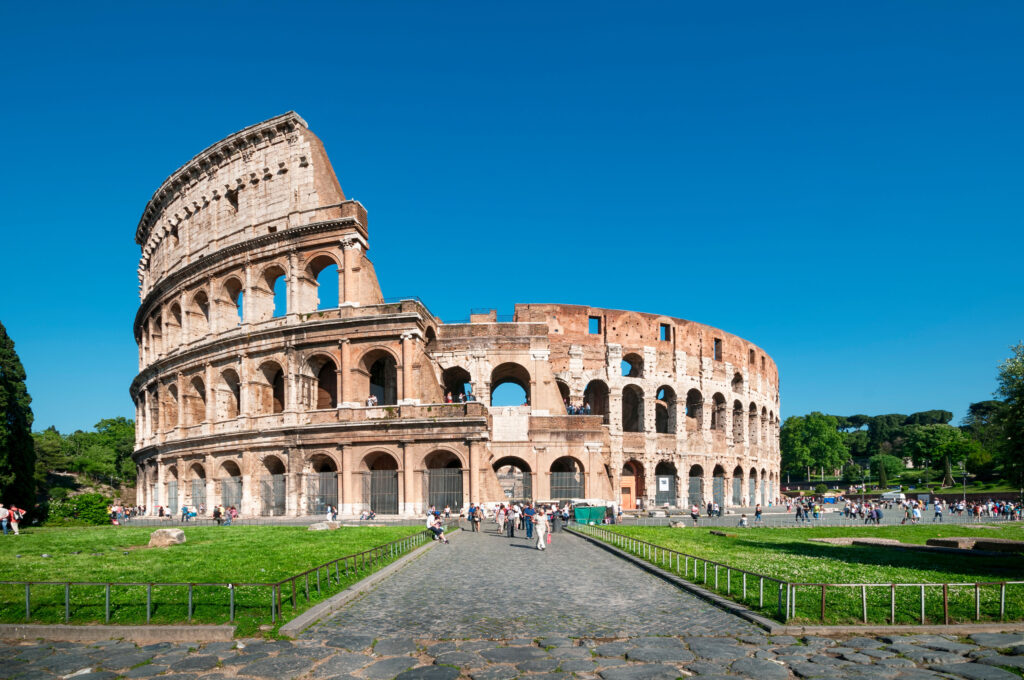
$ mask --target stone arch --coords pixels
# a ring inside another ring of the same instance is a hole
[[[363,479],[362,490],[362,500],[365,508],[379,514],[397,514],[399,510],[399,482],[400,470],[399,457],[387,450],[375,450],[363,456],[359,464]]]
[[[632,352],[626,354],[622,357],[621,370],[622,377],[641,378],[644,376],[644,361],[642,356],[638,353]]]
[[[193,339],[201,338],[209,333],[210,329],[210,302],[205,290],[199,290],[192,297],[189,307],[190,332]]]
[[[724,509],[726,500],[725,491],[725,481],[726,471],[722,465],[718,464],[714,468],[712,474],[712,501],[718,504],[720,508]]]
[[[761,488],[760,501],[763,506],[767,506],[770,499],[769,487],[772,485],[766,468],[762,468],[760,475],[761,483]]]
[[[677,430],[677,403],[676,394],[673,388],[667,385],[662,385],[656,392],[656,433],[674,434]]]
[[[329,508],[337,508],[338,502],[338,465],[334,458],[325,452],[313,452],[306,460],[306,510],[307,514],[320,515],[326,514]]]
[[[700,431],[703,427],[703,396],[699,390],[695,388],[687,391],[686,405],[687,431]]]
[[[745,505],[743,501],[743,471],[741,467],[737,465],[732,474],[732,504],[735,506],[740,506]]]
[[[287,315],[288,280],[286,267],[280,263],[274,262],[265,266],[255,278],[256,285],[251,290],[252,299],[251,306],[256,322],[264,321]]]
[[[225,368],[220,372],[218,388],[215,395],[216,415],[216,420],[230,420],[238,417],[240,413],[240,394],[241,384],[239,375],[234,368]]]
[[[240,509],[242,501],[242,491],[243,487],[241,470],[237,462],[230,460],[224,460],[218,468],[218,472],[220,491],[220,502],[226,509],[233,507]]]
[[[428,326],[424,334],[424,352],[431,353],[435,350],[437,336],[436,329],[432,326]]]
[[[586,387],[583,394],[584,404],[590,406],[592,414],[604,416],[605,423],[607,423],[609,410],[609,389],[606,383],[598,378],[589,382]]]
[[[256,373],[256,380],[253,386],[255,399],[256,411],[261,414],[271,414],[284,412],[286,405],[286,396],[285,392],[284,371],[278,362],[273,360],[267,360],[260,365]]]
[[[305,359],[313,381],[309,403],[313,408],[319,410],[337,408],[338,404],[338,369],[334,359],[331,355],[323,353],[316,353]]]
[[[521,458],[513,456],[505,456],[494,461],[492,468],[497,478],[506,502],[533,501],[533,477],[530,465]]]
[[[769,437],[768,422],[768,411],[766,407],[762,407],[761,412],[761,421],[760,425],[764,435],[763,439],[766,444],[770,441]]]
[[[181,306],[176,300],[168,308],[168,312],[164,329],[165,333],[165,343],[166,351],[170,351],[178,348],[183,344],[184,340],[182,336],[183,322],[183,316]]]
[[[425,478],[425,496],[428,506],[433,506],[439,511],[448,506],[453,511],[461,510],[463,504],[463,474],[464,462],[461,456],[452,450],[444,449],[437,449],[424,456],[423,462]]]
[[[383,347],[376,347],[366,351],[359,360],[360,372],[366,377],[365,392],[366,397],[375,396],[379,405],[394,405],[398,403],[397,386],[398,381],[397,374],[398,359],[390,349]]]
[[[322,251],[313,254],[308,258],[307,263],[303,269],[306,281],[305,286],[310,293],[309,298],[304,306],[307,311],[331,309],[338,307],[340,302],[341,263],[333,253]]]
[[[704,472],[701,465],[694,464],[690,466],[688,474],[688,501],[691,506],[696,506],[699,512],[704,504]]]
[[[556,379],[555,381],[559,391],[561,402],[567,406],[572,406],[570,388],[568,383],[561,379]]]
[[[158,314],[151,319],[150,325],[151,327],[150,333],[151,347],[154,355],[159,355],[164,352],[163,337],[163,322]]]
[[[166,488],[165,493],[166,503],[166,507],[172,516],[178,512],[180,494],[179,483],[179,474],[176,465],[172,465],[165,470],[165,484]]]
[[[711,429],[717,431],[725,431],[726,409],[726,402],[724,396],[720,393],[715,393],[712,398]]]
[[[758,411],[755,403],[751,401],[748,411],[748,430],[751,444],[756,445],[758,442]]]
[[[221,284],[221,295],[224,306],[227,310],[231,310],[224,315],[220,327],[226,330],[236,327],[246,321],[244,314],[244,287],[241,281],[235,276],[230,276]]]
[[[734,400],[733,404],[732,419],[732,433],[734,445],[744,442],[744,409],[742,403],[738,400]]]
[[[199,506],[206,506],[207,502],[206,485],[206,479],[207,477],[205,468],[200,462],[192,462],[187,469],[187,478],[185,481],[185,489],[186,497],[191,510],[196,511]]]
[[[173,430],[178,425],[179,401],[178,389],[176,384],[171,383],[167,385],[165,389],[164,406],[161,410],[164,415],[165,421],[164,431]]]
[[[662,460],[657,463],[655,467],[655,504],[661,506],[675,506],[677,502],[678,472],[676,466],[673,461]]]
[[[261,462],[260,478],[259,483],[260,489],[261,515],[268,516],[280,516],[286,514],[287,504],[287,469],[286,464],[282,457],[275,454],[264,456]]]
[[[644,429],[644,394],[642,389],[636,385],[631,384],[624,387],[622,393],[622,428],[623,432],[642,432]]]
[[[503,385],[510,384],[518,386],[523,391],[524,404],[531,405],[531,388],[532,378],[529,370],[520,364],[513,362],[506,362],[499,365],[492,370],[489,389],[491,396],[491,406],[495,405],[495,391]],[[500,395],[498,400],[503,400],[504,395]],[[518,394],[511,396],[518,398]]]
[[[620,475],[620,504],[624,510],[637,509],[642,503],[641,499],[646,496],[644,469],[642,464],[633,458],[623,464]]]
[[[743,388],[744,380],[742,374],[738,372],[735,372],[731,382],[731,388],[734,393],[743,393]]]
[[[748,491],[748,503],[751,505],[755,505],[759,502],[757,492],[758,472],[756,468],[752,468],[749,470]]]
[[[189,381],[186,387],[185,400],[185,426],[191,426],[198,425],[206,420],[206,388],[203,379],[198,376],[193,376]]]
[[[460,393],[465,395],[467,399],[471,393],[472,381],[469,371],[459,366],[453,366],[444,370],[442,374],[442,388],[446,399],[450,392],[453,402],[457,402]]]
[[[565,500],[575,498],[585,498],[585,469],[582,462],[573,456],[562,456],[553,461],[549,467],[550,497],[554,500]]]

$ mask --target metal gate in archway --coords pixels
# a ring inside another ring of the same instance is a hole
[[[261,516],[281,516],[285,514],[286,504],[286,478],[284,474],[274,474],[260,478]]]
[[[656,483],[656,490],[655,501],[657,505],[662,506],[666,504],[674,506],[676,502],[676,477],[673,475],[656,475],[655,479]]]
[[[757,504],[756,485],[756,478],[752,476],[749,479],[749,496],[751,504]]]
[[[512,502],[517,501],[533,501],[532,484],[532,474],[514,466],[509,466],[508,471],[503,473],[496,473],[497,478],[504,495],[506,501]]]
[[[197,510],[200,505],[205,507],[207,499],[206,496],[206,487],[205,480],[201,479],[193,479],[191,483],[191,497],[193,506],[190,510]]]
[[[702,478],[698,476],[689,476],[689,502],[691,505],[695,505],[699,508],[703,505],[702,484]]]
[[[439,468],[435,469],[427,469],[424,476],[425,492],[424,496],[427,500],[428,505],[433,505],[438,512],[449,506],[452,511],[461,510],[463,503],[463,472],[461,468]]]
[[[720,509],[724,507],[724,476],[715,476],[713,479],[713,502],[718,504]]]
[[[176,515],[178,511],[178,485],[177,481],[172,481],[167,483],[168,497],[167,507],[171,515]]]
[[[368,502],[370,511],[379,514],[399,514],[399,470],[371,470],[369,475],[363,474],[363,495],[364,503]]]
[[[583,473],[579,471],[559,472],[550,472],[550,493],[552,500],[565,500],[584,497],[584,486]]]
[[[241,506],[242,490],[242,478],[239,476],[229,476],[220,480],[221,490],[221,504],[226,508],[234,507],[238,510]]]
[[[739,506],[743,505],[742,490],[742,477],[735,477],[734,475],[732,485],[732,502],[734,506]]]
[[[338,492],[337,473],[333,471],[326,471],[307,474],[307,514],[325,514],[328,506],[337,508],[338,500]]]

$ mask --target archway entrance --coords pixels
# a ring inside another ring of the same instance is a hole
[[[528,464],[519,458],[507,457],[494,462],[493,468],[495,472],[505,500],[510,502],[533,501],[532,480],[532,475]]]
[[[550,495],[552,499],[560,501],[565,500],[584,498],[584,470],[582,464],[574,458],[567,456],[555,459],[550,468]]]
[[[621,507],[625,510],[636,509],[641,502],[637,502],[644,497],[644,472],[642,467],[636,460],[629,460],[622,467],[620,482],[620,497]]]
[[[204,510],[207,502],[206,489],[206,478],[205,471],[202,466],[197,463],[191,467],[190,510],[198,511],[198,507],[202,505]]]
[[[461,509],[463,505],[463,472],[460,460],[453,453],[446,451],[435,451],[425,457],[425,483],[424,496],[427,500],[428,505],[432,505],[439,511],[446,507],[450,507],[453,512]]]
[[[689,471],[688,490],[688,500],[691,505],[696,505],[700,510],[703,503],[703,468],[699,465],[692,465]]]
[[[585,405],[590,406],[592,415],[603,415],[604,423],[608,424],[609,400],[609,390],[606,384],[600,380],[592,380],[585,388],[583,397]]]
[[[370,394],[376,397],[378,405],[392,405],[397,404],[397,365],[394,359],[389,355],[385,355],[373,362],[369,368],[369,378]]]
[[[725,470],[720,466],[716,466],[713,471],[713,502],[717,504],[720,509],[724,509],[725,493],[724,485],[725,477]]]
[[[655,501],[657,505],[662,506],[666,505],[675,506],[677,502],[676,485],[677,471],[675,465],[670,462],[664,461],[658,463],[655,469],[656,483],[656,492]]]
[[[467,401],[471,393],[472,388],[471,381],[471,377],[468,371],[457,366],[446,369],[443,373],[442,378],[445,395],[451,394],[453,402],[458,402],[461,393]]]
[[[286,508],[286,481],[285,468],[283,462],[275,456],[269,456],[264,461],[264,473],[260,480],[261,515],[268,516],[281,516],[285,514]]]
[[[399,514],[399,477],[398,464],[394,457],[384,451],[368,454],[363,460],[364,470],[363,501],[369,505],[369,509],[378,514]]]
[[[226,509],[232,507],[239,509],[241,505],[242,495],[242,477],[238,465],[233,461],[225,461],[221,466],[220,489],[221,504],[225,506]]]
[[[331,458],[325,455],[315,455],[310,461],[312,470],[307,477],[307,513],[312,514],[323,514],[327,512],[327,506],[337,508],[338,498],[337,466]]]
[[[758,503],[756,489],[758,476],[757,471],[752,469],[750,473],[748,486],[750,503],[754,504]]]
[[[743,500],[742,486],[743,478],[742,468],[738,467],[734,469],[732,484],[732,501],[734,506],[740,506],[744,505]]]

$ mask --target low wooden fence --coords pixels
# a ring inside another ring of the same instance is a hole
[[[282,617],[283,608],[287,603],[293,613],[298,610],[300,599],[311,603],[314,590],[318,597],[332,590],[338,590],[370,574],[381,566],[430,541],[433,533],[426,530],[407,537],[373,547],[358,553],[342,556],[276,582],[106,582],[84,581],[28,581],[0,580],[0,593],[23,592],[25,621],[32,621],[34,609],[59,607],[63,602],[63,621],[68,624],[75,618],[91,620],[99,618],[89,614],[94,606],[73,602],[73,590],[80,596],[83,589],[91,596],[103,593],[103,621],[108,624],[117,618],[118,609],[141,609],[143,591],[145,595],[145,623],[152,623],[157,606],[165,610],[185,607],[183,619],[191,624],[198,607],[203,607],[205,619],[225,617],[211,616],[211,612],[222,606],[227,622],[235,622],[239,598],[236,593],[248,591],[247,609],[262,609],[264,613],[254,615],[259,619],[277,623]],[[121,602],[113,603],[112,592],[121,591]],[[123,601],[126,593],[139,596],[137,601]],[[6,598],[2,598],[0,607],[9,608],[13,604]],[[154,599],[154,591],[166,599],[158,603]],[[40,590],[50,596],[40,599]]]
[[[568,529],[601,540],[670,572],[758,610],[785,623],[795,619],[817,619],[824,623],[830,616],[844,622],[876,623],[880,613],[884,612],[884,622],[890,624],[953,623],[968,620],[1024,620],[1024,581],[1006,581],[959,583],[827,583],[793,582],[743,569],[703,557],[674,550],[596,526],[573,524]],[[905,593],[913,593],[913,598],[903,595],[898,612],[897,589]],[[1011,588],[1016,597],[1008,608],[1007,593]],[[908,613],[912,598],[913,616]],[[801,608],[798,612],[798,592]]]

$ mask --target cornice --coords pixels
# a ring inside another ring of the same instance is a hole
[[[171,291],[184,280],[206,269],[211,268],[236,255],[277,242],[286,241],[321,232],[352,227],[365,232],[366,228],[356,217],[350,216],[338,219],[312,223],[258,236],[223,248],[207,256],[188,263],[155,283],[138,308],[133,328],[137,340],[141,321],[148,315],[155,300]]]
[[[245,128],[219,141],[205,149],[183,165],[162,182],[145,207],[137,227],[135,239],[138,245],[144,245],[149,230],[160,212],[161,206],[180,189],[190,182],[196,180],[212,166],[219,166],[223,159],[231,156],[245,148],[265,140],[270,141],[279,135],[289,133],[300,127],[308,129],[307,123],[293,110]]]

